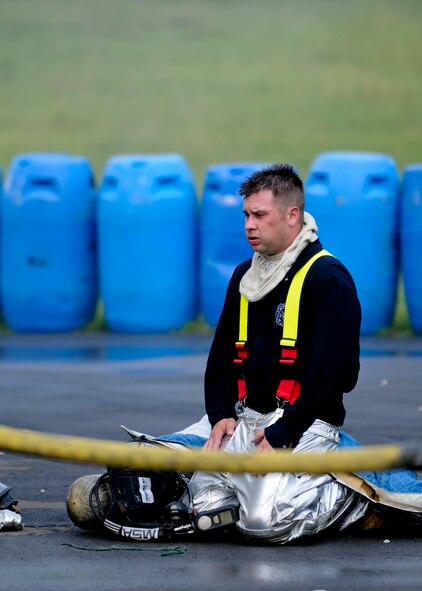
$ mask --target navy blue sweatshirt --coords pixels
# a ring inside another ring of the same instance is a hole
[[[297,444],[304,431],[318,418],[339,427],[343,424],[345,416],[343,393],[351,391],[356,384],[359,371],[359,345],[361,309],[352,277],[342,263],[333,257],[325,256],[316,260],[307,274],[303,286],[299,311],[297,376],[301,385],[301,394],[293,406],[286,404],[282,418],[265,430],[266,439],[275,448]],[[246,368],[247,406],[263,414],[273,411],[276,407],[276,391],[282,376],[283,366],[279,364],[282,332],[282,312],[293,275],[322,247],[319,240],[307,246],[280,284],[260,301],[249,303],[248,326],[248,356]],[[239,282],[252,263],[250,258],[235,269],[229,284],[223,309],[216,329],[205,372],[205,402],[207,414],[213,427],[222,418],[236,418],[235,407],[237,400],[237,374],[234,362],[236,355],[235,343],[238,339],[240,301]]]

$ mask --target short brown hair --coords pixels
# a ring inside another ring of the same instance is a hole
[[[268,190],[272,192],[275,198],[279,199],[284,207],[298,206],[302,218],[303,217],[304,207],[304,191],[302,181],[292,165],[284,163],[280,163],[259,170],[254,173],[244,181],[239,190],[239,194],[245,198],[262,190]]]

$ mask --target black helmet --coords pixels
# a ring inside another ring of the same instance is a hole
[[[191,518],[192,510],[192,501],[187,478],[177,472],[144,472],[128,469],[110,469],[102,476],[94,475],[79,478],[70,488],[67,503],[67,509],[69,516],[74,523],[84,529],[96,529],[103,527],[117,535],[127,538],[142,540],[172,538],[174,534],[190,533],[194,531]]]

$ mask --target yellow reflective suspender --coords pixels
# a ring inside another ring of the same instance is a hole
[[[287,295],[285,307],[283,329],[282,334],[282,338],[280,342],[281,346],[295,346],[297,338],[300,301],[303,284],[306,276],[313,263],[319,258],[323,256],[332,256],[327,250],[322,250],[316,254],[304,265],[300,268],[294,276]]]
[[[282,337],[280,342],[281,348],[280,364],[294,366],[297,359],[297,350],[296,345],[298,330],[300,300],[304,281],[309,270],[315,261],[322,256],[332,256],[327,250],[321,250],[312,257],[297,272],[294,276],[288,292],[285,305]],[[239,330],[239,338],[235,345],[239,355],[234,361],[239,368],[238,387],[238,401],[244,406],[247,394],[245,376],[243,370],[247,357],[248,300],[241,294],[240,303]],[[281,379],[276,393],[278,409],[282,400],[282,407],[287,402],[293,404],[300,394],[300,383],[294,379]]]
[[[239,337],[238,342],[247,342],[247,333],[248,311],[248,307],[249,301],[241,294],[240,308],[239,331]]]

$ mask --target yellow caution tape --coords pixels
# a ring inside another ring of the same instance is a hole
[[[371,470],[380,470],[408,466],[416,467],[421,460],[421,452],[412,453],[394,445],[367,446],[334,452],[293,454],[290,450],[279,450],[269,453],[230,454],[219,451],[210,451],[199,449],[192,449],[179,451],[143,446],[131,446],[125,443],[96,439],[42,433],[0,426],[0,449],[53,459],[81,463],[97,464],[117,468],[121,467],[141,470],[191,472],[198,470],[212,472],[246,472],[260,474],[271,472],[306,472],[315,474],[337,472],[351,472]]]

